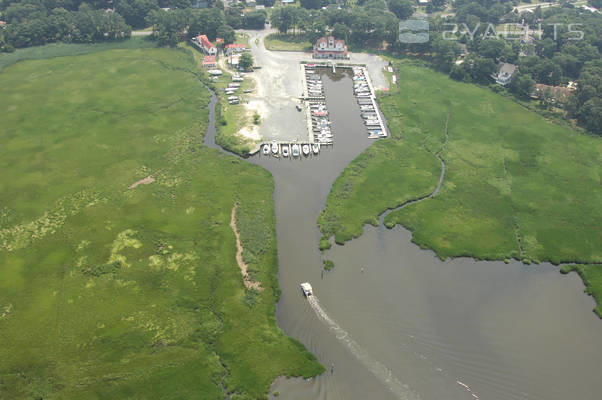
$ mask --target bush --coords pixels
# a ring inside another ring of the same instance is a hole
[[[329,260],[324,260],[324,270],[329,271],[333,269],[334,268],[334,264],[333,261]]]

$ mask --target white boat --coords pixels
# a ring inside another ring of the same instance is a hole
[[[320,145],[317,143],[313,143],[312,145],[312,149],[314,154],[318,154],[320,149]]]
[[[293,157],[298,157],[300,153],[299,152],[299,147],[296,143],[292,145],[292,153]]]
[[[274,154],[278,154],[279,150],[278,145],[275,141],[273,141],[271,147],[271,149]]]
[[[308,144],[303,144],[302,147],[302,151],[305,156],[309,155],[310,152],[310,148]]]
[[[305,282],[300,284],[303,294],[307,297],[308,297],[313,295],[313,290],[311,286],[308,282]]]
[[[285,144],[283,145],[282,146],[282,153],[283,157],[288,157],[289,155],[289,145]]]
[[[269,155],[270,147],[268,144],[264,144],[263,147],[263,154],[265,155]]]

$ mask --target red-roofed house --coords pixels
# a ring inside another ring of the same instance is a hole
[[[324,58],[347,59],[348,55],[347,47],[344,40],[336,39],[332,36],[327,37],[329,38],[323,37],[318,39],[314,47],[313,54],[313,58]]]
[[[235,53],[239,53],[244,51],[246,50],[246,46],[243,44],[229,44],[225,46],[225,49],[226,55],[230,55]]]
[[[208,55],[206,56],[205,56],[202,64],[203,68],[215,68],[217,65],[216,60],[216,56],[214,55]]]
[[[217,53],[217,49],[209,40],[206,35],[198,35],[193,39],[202,49],[207,55],[216,55]]]
[[[224,45],[224,39],[222,38],[217,37],[216,40],[216,45]]]

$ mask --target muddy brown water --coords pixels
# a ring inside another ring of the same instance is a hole
[[[323,147],[318,157],[291,159],[255,156],[247,160],[270,170],[274,177],[279,261],[279,281],[283,293],[277,307],[277,322],[285,333],[300,340],[329,370],[322,375],[311,380],[278,378],[272,389],[280,393],[279,399],[478,399],[489,400],[534,399],[543,400],[598,399],[602,390],[599,369],[602,365],[602,322],[592,312],[594,301],[583,293],[583,286],[577,274],[562,276],[556,267],[548,264],[526,266],[519,263],[485,262],[462,258],[442,262],[432,252],[420,249],[411,242],[411,234],[403,228],[366,227],[364,235],[342,246],[335,246],[325,254],[336,263],[333,272],[321,274],[322,257],[318,249],[320,235],[316,222],[332,184],[348,163],[370,145],[353,96],[350,77],[325,75],[324,84],[335,137],[335,146]],[[309,302],[300,294],[299,283],[311,281],[317,298],[315,303]],[[214,148],[214,132],[210,127],[205,142]]]

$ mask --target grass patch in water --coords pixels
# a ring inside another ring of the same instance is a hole
[[[324,270],[329,271],[333,269],[334,267],[334,262],[330,260],[324,260]]]
[[[275,305],[279,295],[272,179],[269,172],[202,145],[207,122],[209,94],[202,86],[191,55],[178,49],[107,50],[89,55],[20,62],[0,72],[0,127],[0,168],[0,328],[3,345],[0,349],[0,398],[173,398],[224,398],[222,387],[242,398],[265,398],[274,379],[281,375],[310,377],[324,370],[299,342],[285,336],[275,323]],[[244,258],[264,290],[248,295],[236,262],[236,241],[229,224],[233,203],[238,202],[238,219]],[[155,180],[128,190],[129,186],[150,176]]]

